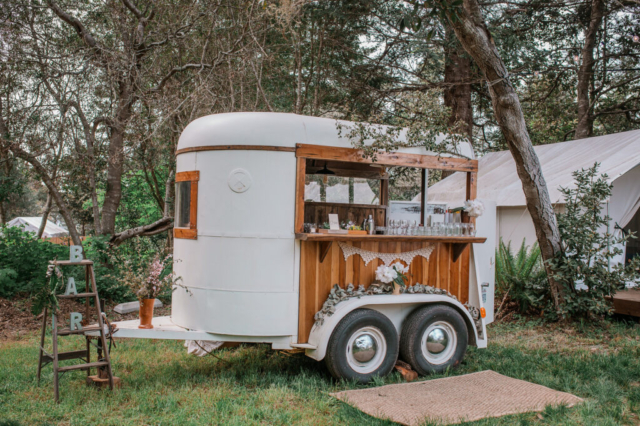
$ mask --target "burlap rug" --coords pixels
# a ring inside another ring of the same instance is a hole
[[[548,405],[566,405],[570,407],[583,400],[571,394],[557,391],[543,386],[504,376],[493,371],[483,371],[465,375],[418,382],[390,385],[374,388],[339,392],[330,394],[372,416],[412,426],[422,424],[427,421],[443,424],[451,424],[532,411],[542,411]]]

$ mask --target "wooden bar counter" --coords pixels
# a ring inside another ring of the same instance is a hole
[[[469,296],[469,262],[470,258],[469,243],[484,243],[486,238],[472,237],[381,235],[327,234],[323,233],[311,234],[297,233],[296,237],[301,243],[299,320],[298,343],[306,343],[314,321],[313,317],[321,308],[334,284],[344,288],[350,283],[357,287],[362,284],[366,289],[375,279],[375,270],[384,263],[377,258],[367,264],[359,255],[353,255],[346,259],[337,241],[365,250],[381,253],[402,253],[420,249],[432,245],[436,245],[428,260],[421,256],[414,257],[408,273],[409,285],[420,283],[447,290],[458,298],[461,303],[467,303]]]

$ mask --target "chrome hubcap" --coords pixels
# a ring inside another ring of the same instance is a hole
[[[363,327],[352,334],[347,344],[347,361],[350,367],[359,374],[368,374],[377,370],[383,363],[387,350],[386,340],[380,330],[375,327]]]
[[[428,326],[421,338],[421,345],[422,353],[428,362],[434,365],[439,365],[447,362],[454,356],[457,345],[457,333],[450,323],[443,321],[438,321]]]
[[[354,359],[361,363],[365,363],[371,361],[375,355],[377,350],[377,345],[373,337],[369,334],[362,334],[354,340],[352,347],[352,351]]]
[[[435,328],[427,335],[427,349],[430,353],[435,354],[439,354],[445,350],[449,344],[449,340],[447,335],[445,331],[441,328]]]

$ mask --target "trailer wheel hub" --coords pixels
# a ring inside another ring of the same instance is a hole
[[[350,367],[355,371],[361,374],[368,374],[378,369],[384,360],[387,350],[387,342],[382,332],[376,327],[368,326],[359,329],[352,334],[347,345],[347,361]]]
[[[445,321],[438,321],[428,326],[422,337],[422,352],[427,361],[435,365],[446,363],[454,354],[457,346],[457,335],[452,325]]]
[[[377,350],[377,346],[375,341],[370,334],[363,334],[355,338],[352,348],[352,352],[355,360],[362,363],[370,361],[374,357]]]

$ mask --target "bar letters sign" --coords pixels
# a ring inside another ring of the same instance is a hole
[[[82,326],[81,324],[83,317],[81,313],[77,312],[70,312],[70,330],[81,330]],[[71,245],[70,248],[70,262],[81,262],[83,259],[82,246]],[[76,287],[74,277],[69,277],[64,295],[78,294]]]

